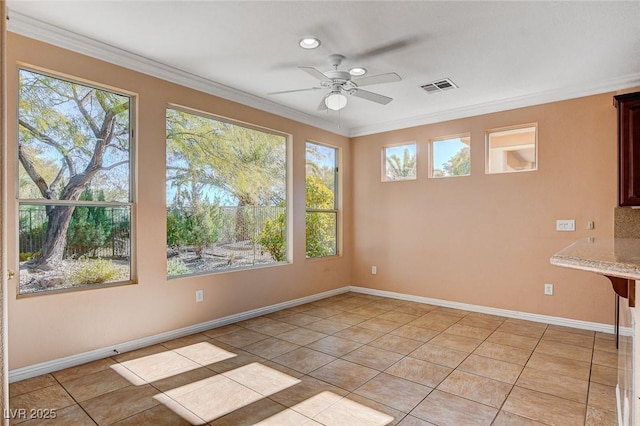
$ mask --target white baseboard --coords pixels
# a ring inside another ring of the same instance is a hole
[[[57,371],[112,356],[117,353],[123,353],[226,325],[292,307],[326,298],[347,292],[352,292],[378,296],[470,311],[551,324],[608,333],[614,333],[614,326],[605,324],[537,314],[528,313],[443,300],[354,286],[348,286],[336,289],[240,313],[178,329],[102,348],[8,371],[10,383]],[[620,334],[629,336],[633,335],[633,329],[629,327],[620,327]]]
[[[348,291],[359,293],[379,296],[427,304],[458,309],[463,310],[531,321],[575,328],[613,334],[615,330],[613,325],[572,319],[503,309],[443,300],[411,295],[406,294],[355,286],[350,286]],[[620,335],[633,336],[633,329],[630,327],[620,327]]]
[[[118,353],[123,353],[204,331],[292,307],[348,292],[349,286],[340,288],[288,301],[228,316],[182,328],[110,346],[33,365],[15,369],[9,371],[9,379],[10,383],[65,369],[112,356]]]

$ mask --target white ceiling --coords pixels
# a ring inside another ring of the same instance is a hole
[[[301,121],[350,136],[354,136],[631,87],[640,85],[640,1],[618,2],[550,2],[308,1],[48,1],[9,0],[9,30],[33,37]],[[344,70],[356,65],[367,67],[370,75],[396,71],[403,81],[366,87],[371,91],[395,98],[385,106],[350,97],[348,106],[339,112],[316,111],[324,90],[268,96],[269,92],[317,86],[317,81],[296,66],[311,66],[328,72],[327,56],[336,53],[345,55]],[[420,89],[421,85],[448,76],[460,89],[430,95]],[[323,41],[317,50],[303,50],[298,45],[299,38],[312,34]]]

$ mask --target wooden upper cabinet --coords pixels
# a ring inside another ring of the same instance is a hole
[[[619,194],[618,199],[619,206],[640,206],[640,92],[635,92],[614,97],[617,110],[618,124],[618,171],[619,177],[618,190]]]

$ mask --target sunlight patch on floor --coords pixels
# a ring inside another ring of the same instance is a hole
[[[279,371],[258,363],[252,363],[233,370],[170,390],[154,398],[176,412],[188,421],[193,421],[177,411],[173,402],[177,403],[188,411],[206,422],[211,421],[266,397],[299,383],[299,380]],[[171,401],[166,400],[167,396]]]
[[[356,426],[383,426],[393,422],[394,418],[386,414],[353,401],[329,391],[324,391],[256,424],[262,426],[315,425],[339,426],[343,425]]]
[[[180,348],[142,357],[127,361],[111,366],[112,369],[120,374],[135,385],[150,383],[187,372],[201,367],[228,359],[236,356],[236,354],[229,352],[207,342],[202,342]]]

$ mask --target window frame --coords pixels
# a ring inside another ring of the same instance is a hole
[[[418,172],[418,155],[419,151],[417,141],[407,141],[403,142],[383,145],[381,149],[381,182],[400,182],[417,180]],[[415,172],[413,176],[409,177],[394,179],[387,179],[387,149],[394,148],[402,147],[404,146],[415,146],[415,160],[416,158]]]
[[[485,174],[490,175],[517,173],[521,173],[537,171],[539,166],[539,162],[538,135],[539,131],[537,122],[531,122],[522,124],[489,129],[485,131]],[[534,166],[533,168],[518,170],[509,170],[491,171],[491,135],[498,132],[515,131],[521,129],[526,129],[529,128],[534,128]]]
[[[285,260],[281,261],[275,261],[270,263],[258,264],[215,270],[210,270],[177,275],[168,275],[165,267],[165,277],[169,281],[186,278],[209,275],[239,272],[257,269],[276,267],[293,263],[292,211],[293,207],[292,192],[293,183],[292,170],[292,135],[288,133],[235,119],[225,116],[190,107],[175,103],[168,103],[165,107],[165,136],[166,134],[166,115],[168,110],[173,110],[224,123],[266,133],[284,138],[285,147],[285,175],[284,179],[285,191]],[[166,218],[168,205],[165,204],[165,233],[166,231]],[[165,202],[166,204],[166,170],[165,172]],[[165,147],[165,169],[167,164],[166,153],[166,144]],[[164,260],[168,262],[168,257]]]
[[[307,140],[305,143],[305,258],[308,260],[321,259],[335,257],[339,257],[341,254],[341,237],[340,232],[341,228],[340,223],[341,218],[340,211],[340,198],[341,194],[340,187],[341,183],[340,174],[341,149],[338,147],[312,140]],[[334,205],[333,209],[311,209],[306,206],[306,179],[307,175],[306,170],[306,152],[307,144],[311,144],[331,149],[335,152],[334,171],[334,186],[333,190],[334,196]],[[306,255],[306,231],[307,227],[306,216],[309,213],[317,213],[334,214],[335,218],[335,253],[323,256],[318,256],[310,257]]]
[[[451,178],[462,177],[466,177],[471,176],[471,135],[468,131],[467,133],[462,133],[432,138],[429,141],[429,163],[428,172],[429,178],[438,179]],[[434,143],[457,139],[463,139],[468,137],[469,141],[468,147],[470,151],[469,156],[469,173],[462,175],[440,176],[434,176],[433,174],[435,169],[434,160],[435,159],[434,152]]]
[[[15,181],[14,190],[16,205],[15,225],[16,233],[15,246],[19,257],[20,248],[19,239],[19,227],[20,216],[19,211],[21,206],[58,206],[93,207],[125,207],[129,209],[129,279],[92,284],[70,285],[64,288],[27,293],[21,293],[21,286],[18,272],[18,278],[16,286],[16,298],[24,298],[71,292],[82,291],[127,285],[137,284],[137,201],[137,179],[136,175],[137,165],[137,117],[138,97],[136,93],[99,83],[92,80],[57,72],[51,70],[24,64],[18,64],[17,69],[16,97],[17,101],[16,109],[15,170]],[[18,146],[20,142],[19,123],[20,116],[21,85],[20,80],[22,71],[38,74],[66,82],[79,85],[129,98],[128,119],[129,132],[128,161],[128,202],[115,201],[55,200],[40,198],[20,198],[20,164]]]

